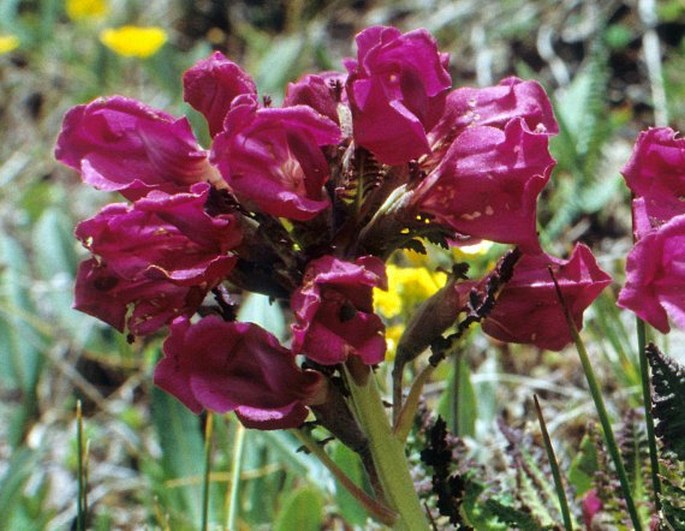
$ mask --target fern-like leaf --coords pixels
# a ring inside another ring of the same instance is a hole
[[[679,461],[685,461],[685,409],[682,405],[685,401],[685,368],[670,358],[664,355],[654,344],[649,344],[646,350],[648,360],[652,369],[653,403],[653,415],[659,421],[655,428],[655,433],[661,440],[665,448],[673,452]]]
[[[661,459],[661,465],[662,473],[661,477],[662,483],[662,489],[661,502],[662,506],[661,517],[662,528],[667,529],[685,529],[685,462],[676,460],[673,453],[668,456]]]

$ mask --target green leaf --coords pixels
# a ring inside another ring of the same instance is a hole
[[[262,94],[270,95],[273,99],[275,104],[279,104],[280,97],[287,82],[294,80],[301,72],[303,61],[303,53],[305,49],[305,32],[298,32],[291,35],[275,39],[271,44],[269,50],[260,60],[255,77],[255,81]]]
[[[158,494],[165,505],[164,509],[174,516],[196,524],[200,521],[203,466],[202,456],[204,451],[199,419],[177,400],[156,387],[152,391],[152,420],[158,435],[162,453],[161,463],[163,475],[162,484],[158,486]],[[196,479],[187,486],[169,486],[166,482],[173,480],[187,480]]]
[[[594,475],[598,469],[598,465],[597,450],[591,437],[586,433],[581,440],[579,451],[573,459],[568,474],[568,478],[570,483],[575,489],[577,497],[581,496],[592,488]]]
[[[30,296],[28,288],[30,281],[27,269],[28,260],[20,245],[7,234],[1,234],[0,240],[0,345],[3,359],[0,363],[0,377],[7,379],[12,387],[18,387],[27,393],[33,392],[39,376],[44,360],[39,347],[43,346],[43,339],[37,329],[42,323],[36,315],[36,310]]]
[[[91,326],[84,326],[84,322],[91,321],[72,309],[73,301],[74,276],[78,261],[75,250],[71,221],[58,208],[52,207],[44,211],[34,226],[32,237],[35,264],[39,279],[43,281],[45,288],[41,295],[41,306],[79,345],[83,344],[90,333]]]
[[[663,529],[685,529],[685,461],[676,461],[674,454],[670,454],[665,458],[661,459],[662,481],[662,492],[661,499],[662,509],[661,514],[663,522],[669,523]]]
[[[461,437],[475,435],[475,425],[478,411],[475,392],[471,380],[471,371],[467,361],[461,356],[454,356],[453,361],[453,369],[449,377],[447,390],[443,395],[438,406],[438,414],[445,418],[451,432]]]
[[[501,522],[522,531],[536,531],[545,529],[530,513],[505,505],[494,499],[489,499],[485,504],[485,508],[498,518]]]
[[[285,501],[274,526],[274,531],[289,531],[293,530],[302,531],[319,531],[322,525],[324,502],[323,497],[319,491],[313,487],[309,486],[305,486],[298,489],[290,494]]]
[[[653,387],[653,416],[659,421],[655,428],[655,433],[661,440],[666,448],[674,452],[679,460],[685,460],[685,409],[682,405],[685,401],[685,368],[659,351],[655,344],[649,344],[646,350],[648,360],[652,370],[651,382]]]
[[[23,486],[28,479],[35,466],[36,457],[33,451],[24,447],[13,453],[7,464],[4,475],[0,479],[0,513],[6,525],[9,521],[14,511],[21,505],[18,500],[21,495]]]
[[[368,516],[366,512],[355,498],[340,483],[336,481],[336,494],[335,496],[336,504],[344,519],[348,524],[363,527],[368,518]],[[337,444],[334,449],[331,456],[334,462],[339,466],[356,485],[362,486],[364,482],[365,476],[361,462],[357,454],[342,444]]]

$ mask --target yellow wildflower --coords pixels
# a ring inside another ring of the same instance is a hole
[[[119,28],[110,28],[103,30],[100,34],[100,39],[103,44],[119,55],[128,57],[147,58],[158,52],[161,47],[167,40],[167,34],[162,28],[158,27],[123,26]]]
[[[414,268],[403,268],[390,263],[386,269],[388,280],[388,291],[374,289],[374,298],[376,309],[388,319],[399,315],[404,311],[413,308],[438,291],[445,283],[447,276],[443,273],[433,273],[424,267]]]
[[[4,35],[0,34],[0,55],[10,52],[19,47],[20,42],[17,36],[11,35]]]
[[[386,348],[385,361],[391,361],[395,358],[397,346],[402,335],[405,329],[404,324],[399,324],[386,327],[385,335],[386,343]]]
[[[69,18],[75,21],[79,21],[105,17],[104,16],[109,12],[109,5],[107,0],[66,0],[65,9]]]

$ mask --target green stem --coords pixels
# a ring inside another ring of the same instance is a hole
[[[77,486],[78,490],[77,499],[77,531],[84,531],[86,522],[86,498],[84,480],[84,470],[83,461],[84,457],[83,442],[83,422],[81,401],[77,399],[76,407],[77,429],[77,450],[78,454],[77,461]]]
[[[237,523],[239,499],[239,489],[242,459],[245,435],[245,428],[238,422],[236,422],[236,432],[234,436],[233,452],[232,457],[232,469],[230,489],[227,492],[228,497],[227,522],[226,529],[229,531],[235,531],[237,528]]]
[[[400,410],[393,428],[393,434],[400,442],[404,444],[411,428],[420,400],[422,391],[425,384],[433,373],[436,368],[431,365],[427,365],[415,379],[410,389],[409,395]]]
[[[213,414],[208,411],[205,428],[205,467],[203,483],[202,506],[202,523],[201,528],[203,531],[207,531],[208,527],[209,501],[210,474],[211,468],[211,456],[213,429]]]
[[[572,531],[573,527],[570,512],[558,463],[554,451],[538,399],[534,394],[534,402],[545,446],[553,476],[556,490],[560,505],[560,509],[564,523],[565,531]]]
[[[659,466],[654,428],[654,422],[651,410],[652,407],[651,398],[649,372],[649,367],[646,355],[646,325],[639,317],[637,319],[638,350],[645,415],[651,470],[651,477],[655,508],[658,513],[661,508],[660,495],[661,491],[661,487],[659,475]]]
[[[321,462],[334,476],[364,508],[367,512],[380,522],[387,526],[392,526],[395,522],[397,517],[396,513],[381,503],[370,496],[353,482],[331,458],[318,443],[304,431],[295,429],[291,431],[306,448],[310,452],[318,458]]]
[[[405,531],[418,531],[430,529],[424,510],[416,493],[410,474],[403,444],[394,436],[372,372],[368,367],[356,363],[353,358],[344,367],[344,374],[351,396],[353,409],[362,428],[368,437],[370,449],[387,502],[399,515],[394,529]]]
[[[633,498],[626,470],[617,445],[611,424],[595,374],[586,349],[573,319],[566,304],[553,271],[549,266],[549,272],[554,283],[557,296],[559,300],[580,359],[603,431],[605,441],[618,475],[621,488],[633,526],[636,531],[642,531],[642,526]]]

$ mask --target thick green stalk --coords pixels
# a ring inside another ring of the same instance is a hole
[[[654,422],[651,410],[652,405],[651,400],[649,373],[649,367],[646,355],[646,324],[639,318],[637,318],[638,349],[644,407],[651,469],[651,477],[655,508],[657,512],[661,509],[660,497],[661,489],[659,474],[659,465],[654,427]]]
[[[400,515],[394,528],[403,531],[418,531],[430,529],[424,510],[417,495],[410,475],[403,445],[393,434],[385,409],[378,390],[373,372],[367,366],[352,365],[349,361],[345,368],[345,375],[352,399],[352,406],[358,421],[368,438],[372,456],[388,505]]]

